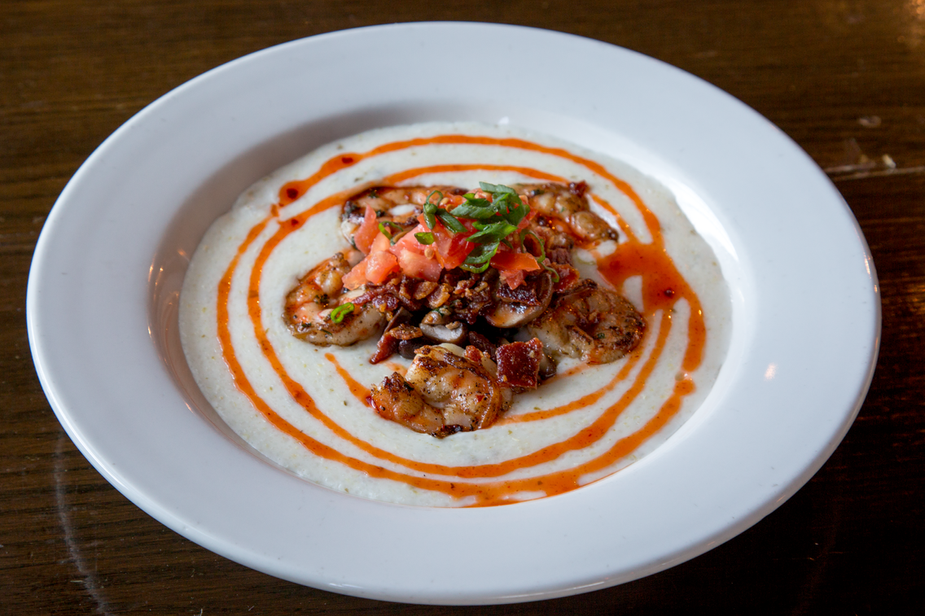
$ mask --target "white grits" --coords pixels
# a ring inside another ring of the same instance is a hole
[[[227,320],[236,357],[254,390],[276,413],[303,433],[353,459],[415,477],[486,482],[544,475],[583,464],[634,432],[656,413],[676,385],[687,340],[688,303],[680,301],[675,305],[668,342],[644,389],[599,442],[535,466],[525,466],[499,478],[467,480],[416,471],[368,452],[337,435],[298,404],[257,343],[248,310],[249,277],[257,254],[280,224],[328,196],[353,187],[366,187],[399,170],[437,164],[502,165],[538,169],[575,181],[586,181],[591,192],[611,203],[642,243],[652,241],[642,217],[631,200],[613,185],[577,163],[549,154],[509,147],[462,144],[424,145],[364,159],[320,181],[298,200],[271,216],[283,184],[312,176],[330,157],[349,152],[363,153],[382,144],[441,134],[464,134],[495,137],[513,137],[562,148],[605,166],[611,173],[631,185],[659,220],[668,254],[701,301],[708,335],[702,364],[690,376],[697,389],[683,399],[681,410],[667,425],[624,458],[581,478],[583,484],[610,474],[652,451],[689,418],[710,391],[726,353],[731,322],[729,293],[712,250],[694,231],[667,189],[624,164],[555,139],[505,126],[434,123],[375,130],[329,144],[264,178],[243,193],[230,212],[213,223],[193,257],[181,291],[180,336],[190,368],[203,393],[226,423],[269,460],[312,482],[357,496],[412,505],[453,506],[473,504],[473,498],[456,499],[441,493],[382,478],[312,454],[304,445],[273,427],[238,388],[223,357],[217,315],[219,283],[251,229],[269,217],[271,221],[240,258],[231,283]],[[348,246],[339,230],[339,207],[319,213],[280,242],[263,266],[259,295],[262,327],[285,372],[309,394],[323,413],[358,440],[405,459],[450,467],[494,464],[534,452],[578,433],[629,390],[655,343],[662,314],[649,315],[641,358],[629,376],[589,407],[545,420],[497,424],[489,429],[437,439],[383,419],[356,397],[325,355],[331,352],[356,381],[369,388],[393,371],[388,362],[373,366],[367,361],[375,348],[375,339],[350,347],[317,347],[292,337],[281,317],[283,300],[298,279],[316,264]],[[537,391],[518,395],[508,416],[558,407],[606,385],[629,359],[590,368],[541,386]],[[431,174],[413,178],[408,184],[447,184],[471,189],[481,181],[504,184],[538,181],[515,172],[479,170]],[[639,309],[643,309],[640,279],[629,279],[622,291]],[[580,250],[575,260],[584,275],[601,280],[587,254]],[[575,361],[560,362],[560,373],[575,365]],[[515,499],[542,496],[540,492],[511,497]]]

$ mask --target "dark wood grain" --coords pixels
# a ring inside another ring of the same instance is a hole
[[[408,606],[352,598],[287,583],[250,570],[200,548],[156,522],[123,497],[94,470],[64,434],[41,391],[30,357],[25,321],[25,292],[31,255],[45,216],[72,173],[113,130],[154,99],[202,72],[247,53],[300,37],[346,28],[399,21],[448,20],[494,21],[560,30],[628,47],[678,66],[730,92],[777,124],[829,173],[856,216],[870,246],[879,275],[883,315],[882,347],[873,385],[857,420],[830,460],[801,491],[750,530],[694,560],[645,579],[598,592],[540,603],[467,609],[481,614],[670,613],[703,609],[721,613],[827,614],[915,614],[925,605],[925,360],[925,1],[835,0],[709,2],[604,0],[482,1],[380,3],[373,0],[248,2],[244,0],[85,2],[74,0],[0,2],[0,414],[0,614],[285,614],[300,613],[451,614],[464,608]],[[581,87],[562,75],[550,75],[543,87]]]

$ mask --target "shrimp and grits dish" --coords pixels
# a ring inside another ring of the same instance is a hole
[[[729,293],[715,257],[664,187],[627,165],[550,137],[505,126],[468,123],[429,123],[374,130],[329,144],[258,181],[207,232],[191,261],[180,297],[180,334],[187,360],[201,391],[228,425],[268,460],[311,482],[356,496],[409,505],[453,507],[501,505],[561,494],[608,476],[657,448],[688,419],[707,396],[724,360],[731,322]]]

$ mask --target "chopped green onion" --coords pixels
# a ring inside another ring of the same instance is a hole
[[[465,201],[449,211],[438,206],[445,196],[436,190],[429,194],[423,206],[424,223],[428,229],[434,230],[438,220],[449,231],[456,234],[464,233],[473,227],[476,231],[465,239],[476,245],[459,267],[464,270],[477,273],[485,272],[502,243],[513,250],[517,244],[522,245],[523,235],[517,237],[518,226],[531,211],[512,187],[479,182],[481,190],[490,195],[492,199],[478,198],[473,192],[463,195]],[[414,234],[419,243],[427,245],[434,243],[435,237],[433,233],[423,232]],[[531,233],[537,240],[543,255],[537,260],[556,276],[556,272],[544,264],[545,252],[542,240]],[[459,219],[472,220],[471,226],[464,225]]]
[[[424,217],[427,228],[433,229],[436,223],[435,214],[437,210],[437,206],[429,202],[424,203],[423,213]]]
[[[440,220],[444,226],[454,233],[462,233],[466,231],[466,229],[464,225],[458,221],[458,219],[444,209],[439,209],[436,211],[436,215]]]
[[[469,264],[481,264],[489,261],[496,254],[498,247],[498,243],[493,244],[482,244],[475,247],[469,254],[465,262]]]
[[[486,243],[497,242],[501,240],[517,230],[516,226],[502,220],[502,221],[490,223],[483,223],[477,222],[472,225],[479,231],[466,239],[474,243]]]
[[[474,273],[482,273],[487,270],[490,265],[490,262],[487,262],[480,266],[472,265],[464,263],[459,266],[460,269]]]
[[[353,312],[355,308],[354,304],[350,302],[347,302],[332,310],[328,317],[331,322],[336,323],[341,323],[347,314]]]
[[[491,202],[485,199],[479,199],[474,197],[471,193],[464,195],[466,202],[454,208],[450,213],[459,218],[467,218],[479,220],[485,220],[493,217],[498,213]]]
[[[426,225],[429,229],[433,229],[436,223],[435,215],[436,215],[438,209],[437,205],[443,198],[443,194],[439,191],[436,190],[429,194],[424,204],[423,211]],[[437,194],[437,203],[432,202],[432,198]]]
[[[398,239],[398,237],[393,235],[389,229],[389,227],[396,229],[399,232],[403,231],[403,228],[398,224],[391,221],[382,221],[378,223],[379,231],[384,235],[390,240],[390,245],[394,245]]]
[[[502,185],[496,185],[484,182],[479,182],[480,188],[485,192],[490,194],[499,193],[507,193],[512,194],[516,196],[516,191],[509,187]]]
[[[465,261],[459,266],[463,270],[475,273],[479,273],[483,272],[489,267],[491,259],[496,255],[499,246],[499,242],[495,242],[490,244],[478,244],[469,254]]]

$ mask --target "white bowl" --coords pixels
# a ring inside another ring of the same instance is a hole
[[[801,149],[763,118],[725,93],[675,68],[624,49],[565,34],[501,25],[418,23],[365,28],[304,39],[253,54],[202,75],[149,105],[106,140],[71,179],[48,218],[35,251],[27,298],[30,341],[39,377],[59,420],[83,454],[122,493],[159,521],[215,553],[281,578],[331,591],[393,601],[464,604],[514,602],[567,595],[627,582],[692,558],[741,532],[775,509],[811,477],[840,442],[859,409],[871,380],[879,344],[880,318],[877,280],[866,243],[849,209],[827,178]],[[263,461],[223,424],[196,388],[179,345],[176,320],[177,298],[188,260],[205,230],[257,178],[324,143],[374,127],[432,120],[507,122],[562,138],[626,161],[666,184],[717,254],[733,295],[733,331],[729,357],[708,400],[667,443],[625,471],[565,495],[504,507],[457,510],[404,507],[362,500],[309,484]]]

